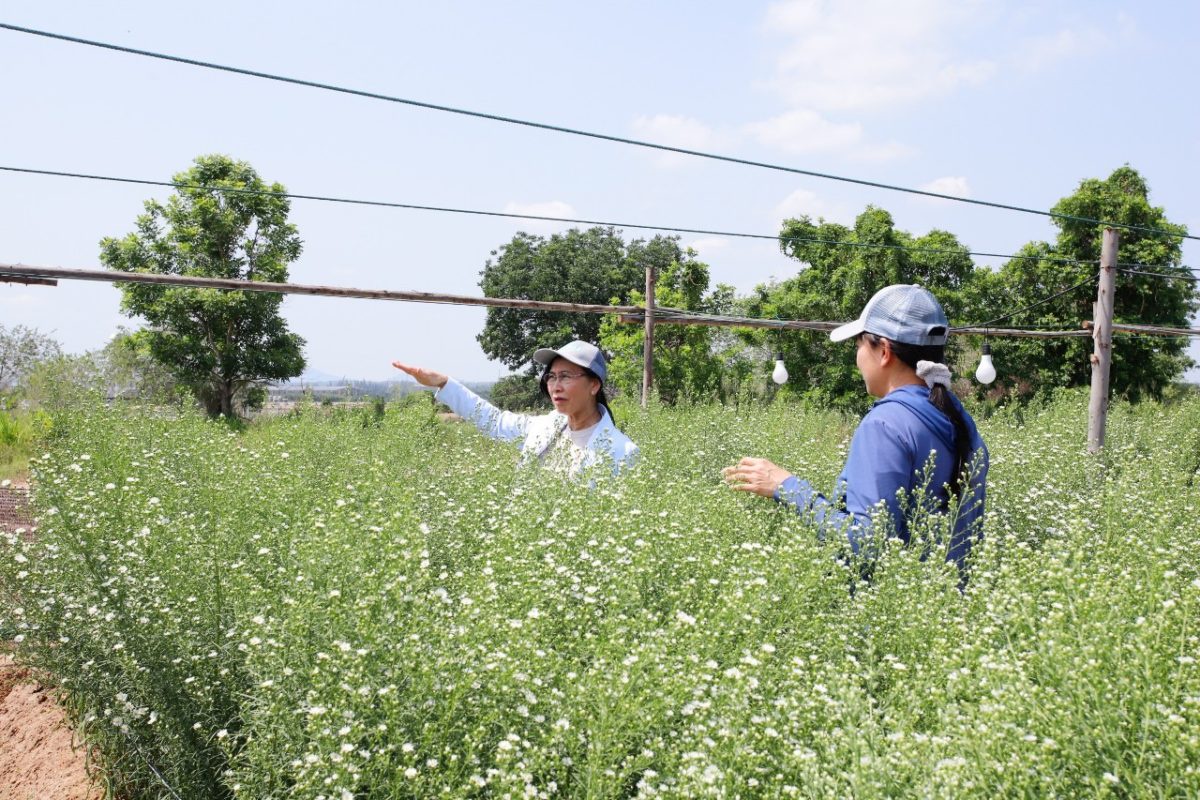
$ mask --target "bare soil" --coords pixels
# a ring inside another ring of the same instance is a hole
[[[0,643],[0,705],[0,800],[100,800],[104,792],[87,776],[85,753],[74,741],[63,709],[27,669],[15,663],[4,644]],[[0,531],[15,532],[19,527],[32,534],[34,522],[28,511],[28,487],[23,484],[0,487]]]

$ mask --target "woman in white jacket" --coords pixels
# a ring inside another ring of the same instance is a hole
[[[614,425],[603,387],[608,370],[603,354],[592,344],[576,340],[558,349],[543,348],[534,353],[533,361],[547,367],[540,380],[541,391],[552,401],[555,411],[544,415],[530,415],[500,410],[445,374],[395,361],[392,365],[410,375],[420,384],[438,389],[434,397],[491,437],[505,441],[522,440],[521,451],[525,461],[536,460],[553,469],[573,475],[598,464],[606,464],[615,475],[632,466],[638,454],[638,447]]]

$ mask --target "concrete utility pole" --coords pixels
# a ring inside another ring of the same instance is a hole
[[[644,362],[641,404],[643,409],[648,407],[650,393],[653,381],[653,349],[654,323],[655,289],[655,271],[652,263],[646,265],[645,295],[644,336],[644,345],[643,354]]]
[[[1105,228],[1103,236],[1097,299],[1093,310],[1093,327],[1094,351],[1091,357],[1092,370],[1088,422],[1088,452],[1098,453],[1104,446],[1110,380],[1115,284],[1115,273],[1119,240],[1117,231],[1112,228]]]

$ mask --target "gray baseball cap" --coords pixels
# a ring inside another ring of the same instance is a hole
[[[556,350],[547,348],[538,349],[533,355],[532,360],[547,367],[557,358],[561,357],[577,365],[589,369],[603,382],[607,379],[607,368],[604,356],[596,346],[580,340],[574,340]]]
[[[845,340],[866,332],[898,342],[915,345],[944,345],[948,339],[949,324],[945,313],[937,299],[926,289],[918,285],[898,284],[880,289],[867,303],[858,319],[837,328],[830,333],[830,339],[836,342]]]

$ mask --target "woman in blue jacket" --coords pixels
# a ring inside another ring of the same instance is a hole
[[[558,349],[543,348],[534,353],[533,361],[546,367],[540,381],[541,392],[550,399],[555,410],[545,415],[530,415],[500,410],[445,374],[395,361],[392,365],[410,375],[420,384],[437,389],[435,397],[490,437],[506,441],[521,440],[521,453],[526,462],[537,461],[553,469],[574,476],[591,467],[603,464],[616,474],[633,465],[639,449],[613,422],[603,387],[607,374],[606,360],[600,350],[590,343],[575,340]]]
[[[879,398],[860,423],[852,439],[846,464],[838,478],[836,502],[820,494],[808,483],[765,459],[747,457],[724,470],[725,480],[736,490],[760,494],[791,506],[826,528],[841,532],[855,553],[869,532],[872,512],[883,507],[891,518],[896,536],[908,542],[908,522],[898,491],[908,498],[922,487],[928,464],[933,468],[925,489],[935,511],[948,509],[952,497],[956,500],[957,515],[946,557],[961,568],[974,540],[981,536],[989,455],[972,419],[950,389],[950,370],[942,363],[950,325],[942,308],[931,292],[917,285],[893,285],[880,290],[870,299],[859,318],[832,331],[832,341],[856,340],[856,363],[870,395]]]

